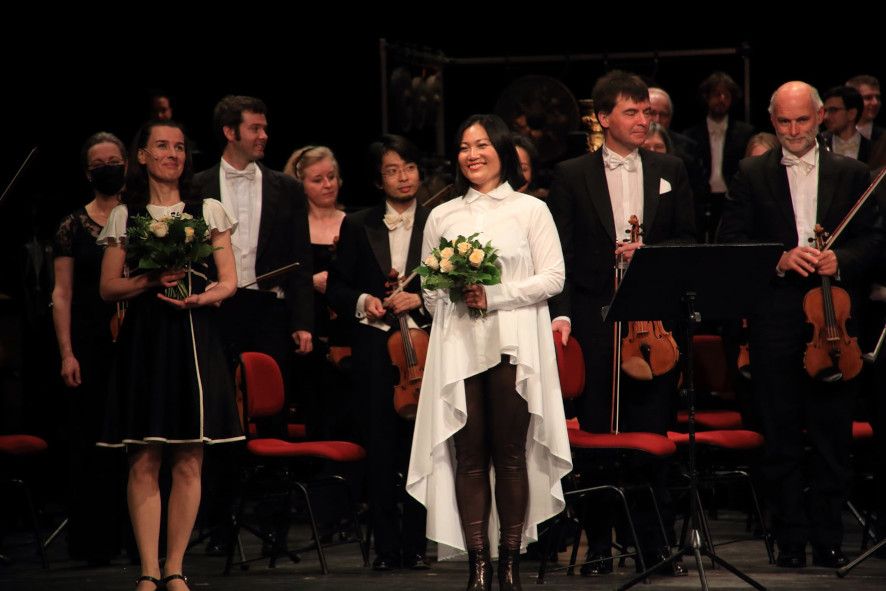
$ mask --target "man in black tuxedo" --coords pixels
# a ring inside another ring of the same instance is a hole
[[[879,79],[869,75],[858,75],[848,80],[845,84],[858,90],[862,96],[864,107],[861,117],[856,127],[862,135],[871,141],[872,145],[876,144],[883,136],[884,128],[874,123],[882,105]]]
[[[615,70],[597,81],[593,91],[594,104],[606,138],[602,149],[559,164],[548,202],[560,235],[566,266],[566,283],[562,293],[550,301],[554,328],[566,339],[571,331],[583,348],[586,367],[586,387],[578,402],[577,412],[582,430],[600,433],[610,432],[613,324],[602,322],[601,307],[609,304],[614,291],[613,271],[618,255],[629,260],[635,250],[645,244],[694,241],[695,232],[692,196],[684,165],[677,157],[640,150],[648,129],[650,107],[647,86],[636,76]],[[672,395],[676,386],[675,371],[646,382],[622,379],[621,430],[665,433],[673,414]],[[589,560],[610,557],[611,522],[606,507],[593,511],[589,523]],[[640,523],[641,541],[653,564],[670,540],[662,540],[653,516]],[[644,233],[641,243],[623,244],[630,215],[638,215]],[[581,574],[603,574],[612,571],[611,560],[584,565]],[[654,481],[666,510],[668,505],[664,483],[664,471],[660,466]]]
[[[830,89],[821,97],[824,102],[824,126],[826,131],[823,135],[824,142],[827,149],[835,153],[867,163],[871,154],[871,141],[863,136],[857,129],[856,125],[860,120],[864,107],[862,96],[856,89],[850,86],[838,86]]]
[[[416,569],[427,568],[425,528],[426,514],[424,507],[404,491],[404,477],[408,464],[414,423],[398,416],[393,407],[394,386],[400,378],[388,352],[387,344],[392,328],[398,328],[398,315],[407,314],[410,326],[421,327],[430,323],[430,317],[423,305],[418,277],[406,284],[402,292],[389,296],[391,276],[404,278],[420,264],[423,229],[430,210],[416,204],[416,193],[421,185],[418,164],[420,155],[412,143],[400,136],[386,135],[370,147],[370,157],[377,184],[385,194],[385,201],[377,206],[347,216],[342,223],[336,257],[330,269],[327,286],[327,298],[338,316],[353,320],[353,383],[358,390],[354,398],[360,405],[364,440],[368,449],[368,481],[370,517],[376,552],[373,569],[381,571],[402,567]],[[402,501],[402,525],[397,503]]]
[[[804,369],[804,354],[809,337],[802,304],[805,294],[827,275],[852,292],[857,287],[883,239],[872,223],[875,213],[866,210],[857,215],[832,249],[821,252],[808,244],[816,222],[832,232],[868,185],[869,175],[865,164],[826,151],[817,143],[816,133],[823,118],[822,102],[816,90],[803,82],[787,82],[773,94],[770,104],[771,121],[783,148],[743,160],[731,187],[719,232],[720,242],[782,242],[785,250],[749,324],[755,400],[766,440],[762,470],[769,490],[774,533],[779,546],[778,566],[801,567],[806,565],[805,543],[812,542],[814,564],[834,568],[846,563],[841,549],[842,535],[841,509],[850,473],[849,461],[854,381],[840,380],[830,383],[811,378]]]
[[[695,195],[697,223],[700,241],[712,242],[721,215],[727,187],[738,168],[738,163],[744,156],[748,141],[754,133],[753,127],[745,122],[734,120],[730,115],[731,108],[741,97],[740,89],[731,76],[723,72],[714,72],[701,83],[699,91],[707,109],[706,119],[685,130],[684,134],[696,142],[707,182],[706,194]]]
[[[193,177],[193,189],[197,195],[219,199],[237,219],[238,225],[231,238],[238,280],[238,291],[220,307],[220,321],[227,351],[233,362],[242,351],[255,351],[266,353],[275,359],[284,378],[288,398],[292,400],[290,369],[292,352],[307,354],[312,350],[313,299],[312,265],[305,197],[296,180],[257,163],[263,157],[268,137],[266,107],[260,99],[243,96],[226,96],[216,105],[213,116],[215,128],[225,147],[219,163]],[[213,524],[223,524],[233,500],[237,463],[228,455],[233,452],[221,450],[207,456],[207,475],[213,495],[207,495],[207,518]],[[294,262],[300,263],[295,271],[254,283],[257,277]],[[212,554],[225,554],[226,541],[215,535],[206,550]],[[259,428],[277,433],[283,431],[285,418],[281,417]]]
[[[311,351],[312,312],[313,308],[312,263],[305,197],[297,182],[284,174],[269,169],[258,162],[264,155],[267,138],[266,107],[260,99],[242,96],[226,96],[215,106],[214,124],[226,146],[218,164],[193,176],[193,188],[198,195],[220,199],[238,220],[238,226],[232,239],[239,284],[237,294],[222,306],[225,329],[239,352],[246,350],[265,352],[275,358],[285,376],[288,370],[290,351],[305,354]],[[295,271],[261,281],[247,288],[257,277],[294,262],[300,263]]]

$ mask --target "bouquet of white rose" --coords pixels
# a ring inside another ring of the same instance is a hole
[[[207,223],[201,218],[195,218],[189,214],[183,213],[179,215],[155,220],[149,215],[135,215],[127,229],[127,258],[141,270],[178,269],[190,270],[192,265],[210,256],[215,249],[210,242],[210,233]],[[189,294],[189,289],[180,282],[165,290],[165,296],[176,299],[185,299]]]
[[[475,233],[467,237],[459,235],[454,241],[441,237],[439,246],[433,250],[415,271],[421,276],[424,289],[448,289],[450,300],[454,302],[463,301],[463,288],[470,285],[493,285],[501,283],[501,272],[496,263],[497,251],[489,241],[484,247],[476,238],[479,234]],[[470,315],[475,318],[485,316],[485,310],[470,308]]]

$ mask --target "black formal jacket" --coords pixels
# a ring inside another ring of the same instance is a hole
[[[754,133],[754,128],[745,122],[737,121],[731,114],[728,119],[728,123],[724,143],[722,171],[723,178],[728,186],[738,169],[738,163],[744,156],[748,142]],[[697,143],[698,157],[702,163],[706,181],[710,178],[712,164],[710,139],[705,118],[700,123],[684,131],[685,135]]]
[[[798,245],[798,238],[786,167],[781,164],[782,149],[773,149],[763,155],[742,160],[725,204],[718,234],[718,241],[732,243],[763,242],[782,242],[788,251]],[[856,160],[819,150],[817,220],[828,232],[833,231],[869,185],[870,179],[868,166]],[[884,244],[882,230],[876,220],[875,203],[869,202],[864,210],[856,216],[834,245],[841,282],[846,284],[859,283]],[[801,278],[797,273],[789,272],[783,278],[773,277],[774,285],[808,283],[811,289],[819,280],[815,277]]]
[[[262,205],[255,268],[256,277],[296,261],[301,265],[293,272],[259,282],[260,289],[282,288],[286,296],[286,304],[290,314],[290,332],[301,330],[313,332],[313,264],[307,215],[306,198],[301,187],[293,178],[258,164],[262,174]],[[220,163],[193,176],[192,186],[195,194],[221,200],[219,175]]]
[[[613,292],[614,254],[616,239],[621,240],[626,237],[614,235],[614,220],[602,157],[602,149],[597,152],[562,162],[555,168],[555,177],[547,202],[557,226],[563,250],[566,270],[566,280],[563,292],[549,301],[552,317],[572,315],[572,306],[578,294],[598,300],[609,298]],[[661,154],[639,149],[643,170],[644,209],[643,214],[643,243],[648,244],[660,244],[670,242],[695,242],[694,207],[686,171],[682,161],[674,156]],[[671,185],[671,191],[661,194],[660,189],[662,178]]]
[[[866,163],[870,160],[872,145],[871,141],[863,136],[861,135],[857,160]],[[826,146],[829,151],[833,151],[833,134],[829,132],[822,134],[823,139]]]
[[[355,319],[356,304],[361,294],[367,293],[383,300],[388,291],[385,285],[391,269],[391,258],[388,228],[383,223],[386,207],[384,202],[379,205],[347,215],[342,223],[335,258],[331,266],[327,283],[327,299],[340,318]],[[420,264],[424,226],[431,210],[417,205],[407,257],[406,269],[397,269],[401,275],[408,275]],[[409,312],[419,326],[427,325],[431,319],[424,307]],[[420,280],[417,276],[407,286],[404,291],[421,294]]]

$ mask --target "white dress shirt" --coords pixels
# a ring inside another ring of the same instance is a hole
[[[833,152],[854,159],[858,159],[862,135],[857,131],[848,140],[844,140],[835,134],[832,137],[831,147]]]
[[[626,238],[630,238],[630,232],[631,227],[628,221],[631,215],[636,215],[642,224],[643,218],[643,171],[642,162],[636,149],[624,158],[608,149],[604,142],[603,149],[604,169],[612,208],[616,240],[620,242]]]
[[[814,231],[817,215],[817,198],[819,174],[819,147],[816,141],[816,146],[799,159],[782,147],[783,156],[781,161],[786,167],[798,238],[798,246],[810,246],[809,238],[814,238]],[[796,162],[792,165],[788,165],[788,162]]]
[[[726,193],[727,189],[722,170],[725,141],[725,137],[728,126],[728,115],[720,121],[716,121],[708,117],[706,118],[707,128],[709,135],[711,154],[711,167],[709,183],[710,187],[712,193]]]
[[[222,203],[232,211],[239,223],[238,229],[232,236],[232,247],[235,263],[238,287],[253,283],[256,278],[255,267],[257,252],[259,230],[262,207],[262,174],[260,169],[253,161],[242,171],[237,170],[222,158],[219,174],[219,183]],[[258,289],[258,285],[251,285],[250,289]]]
[[[856,128],[861,135],[870,140],[871,138],[873,127],[873,120],[863,124],[856,125]]]
[[[388,203],[386,203],[386,219],[390,216],[399,218],[394,228],[388,230],[388,236],[392,267],[397,270],[401,277],[408,276],[412,270],[406,269],[409,247],[411,239],[417,203],[414,201],[401,215]],[[365,300],[371,294],[363,293],[357,299],[355,315],[363,323],[387,331],[391,328],[389,324],[380,320],[372,321],[367,318],[365,312]],[[407,322],[411,328],[419,328],[411,317],[407,315]]]

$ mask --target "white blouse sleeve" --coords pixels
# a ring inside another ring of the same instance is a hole
[[[422,256],[422,261],[439,245],[440,239],[439,231],[437,229],[437,217],[440,210],[436,209],[431,211],[425,224],[423,235]],[[432,316],[435,313],[437,301],[442,299],[444,301],[448,300],[448,291],[439,289],[423,289],[423,302],[426,309]]]
[[[120,204],[112,209],[110,213],[106,224],[100,233],[96,243],[105,246],[111,244],[121,244],[125,243],[128,215],[128,207],[124,204]]]
[[[237,219],[229,210],[226,206],[216,199],[206,198],[203,202],[203,216],[210,229],[222,232],[230,229],[233,234],[238,224]]]
[[[542,302],[562,291],[565,279],[565,266],[559,236],[550,211],[544,203],[538,202],[530,214],[528,238],[534,273],[526,278],[485,286],[487,309],[491,311],[502,309],[513,309]]]

